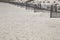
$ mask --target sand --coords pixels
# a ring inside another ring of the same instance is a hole
[[[49,12],[38,12],[34,13],[33,10],[27,10],[24,8],[18,7],[14,5],[6,3],[0,3],[0,40],[60,40],[60,18],[50,18],[49,14],[50,16]]]

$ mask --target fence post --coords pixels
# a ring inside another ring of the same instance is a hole
[[[41,8],[41,2],[40,4],[40,10]]]
[[[27,6],[28,2],[26,2],[26,9],[28,8],[28,4]]]
[[[53,5],[51,5],[50,16],[51,19],[53,15],[52,16],[53,9]]]
[[[57,14],[57,4],[55,4],[55,11]]]
[[[36,4],[34,4],[34,12],[36,12]]]

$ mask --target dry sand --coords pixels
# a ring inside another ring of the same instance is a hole
[[[21,8],[10,4],[4,3],[0,3],[0,40],[60,40],[60,18],[49,18],[49,13],[48,12],[46,13],[47,12],[43,13],[43,12],[38,13],[34,13],[33,10],[25,10],[25,8]]]

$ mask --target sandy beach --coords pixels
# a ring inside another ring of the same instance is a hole
[[[50,13],[48,12],[38,12],[34,13],[33,10],[27,10],[24,8],[18,7],[14,5],[6,3],[0,3],[0,40],[60,40],[60,18],[50,18]]]

